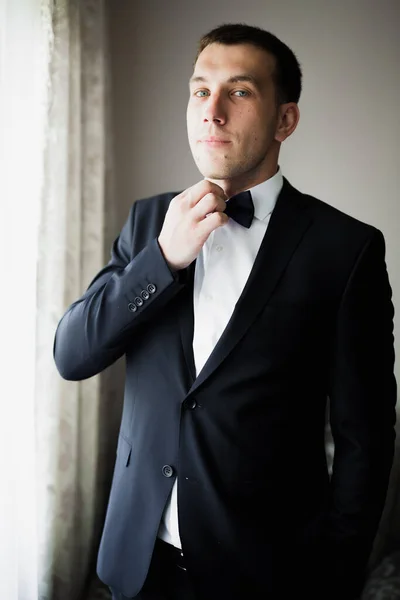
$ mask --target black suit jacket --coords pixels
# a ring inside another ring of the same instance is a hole
[[[180,535],[198,600],[292,598],[304,593],[308,598],[355,598],[361,587],[367,562],[382,511],[393,457],[396,390],[394,375],[393,308],[385,261],[383,233],[310,196],[302,194],[285,181],[251,274],[225,331],[196,379],[193,356],[193,265],[175,275],[168,268],[157,241],[173,192],[137,201],[112,249],[111,261],[94,279],[84,295],[65,312],[55,335],[54,357],[61,376],[75,381],[94,376],[124,354],[126,358],[126,385],[114,476],[98,559],[98,576],[129,598],[139,593],[147,573],[162,513],[177,474]],[[325,407],[329,397],[335,454],[332,480],[328,477],[324,441]]]

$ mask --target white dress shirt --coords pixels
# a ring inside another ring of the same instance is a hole
[[[193,298],[194,320],[193,350],[197,377],[213,350],[231,317],[232,313],[248,279],[278,197],[283,185],[283,178],[280,168],[273,177],[250,189],[254,205],[254,217],[250,228],[248,229],[229,219],[228,223],[212,232],[203,247],[197,259],[195,269]],[[177,478],[165,508],[158,533],[159,538],[181,549],[181,543],[179,533],[177,503]]]

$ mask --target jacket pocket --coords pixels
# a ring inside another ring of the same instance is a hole
[[[117,463],[123,466],[127,467],[130,462],[132,447],[131,443],[120,433],[118,440],[116,455],[117,453]]]

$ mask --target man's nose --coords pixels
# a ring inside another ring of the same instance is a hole
[[[206,104],[204,112],[204,122],[208,122],[211,123],[216,122],[221,125],[225,123],[227,118],[226,112],[221,96],[215,96],[209,98]]]

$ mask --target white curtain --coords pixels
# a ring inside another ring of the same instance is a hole
[[[0,239],[3,268],[0,317],[1,361],[0,441],[0,596],[6,600],[80,600],[94,575],[94,563],[113,462],[112,449],[118,422],[121,380],[118,366],[100,377],[77,383],[62,381],[53,363],[52,348],[56,324],[70,302],[78,298],[107,257],[117,224],[112,187],[108,60],[105,10],[103,0],[0,0],[0,137],[0,198],[1,204]]]
[[[44,24],[49,22],[48,6],[38,0],[2,1],[0,5],[0,180],[0,254],[3,266],[0,314],[1,364],[0,419],[0,578],[1,596],[8,600],[37,600],[38,596],[38,534],[36,493],[37,467],[35,448],[34,408],[37,232],[40,215],[40,202],[43,168],[44,134],[47,108],[48,62],[51,44],[51,34]]]

